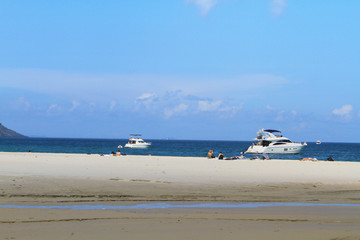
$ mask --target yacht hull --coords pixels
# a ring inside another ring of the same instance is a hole
[[[269,146],[267,147],[254,145],[249,147],[247,151],[244,153],[251,154],[264,154],[262,153],[271,154],[298,154],[304,149],[306,145],[302,144],[293,144],[295,145],[279,146]]]
[[[123,147],[128,148],[146,148],[150,146],[152,144],[127,144]]]

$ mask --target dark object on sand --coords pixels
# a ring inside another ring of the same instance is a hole
[[[331,156],[327,158],[327,161],[334,161],[334,160]]]

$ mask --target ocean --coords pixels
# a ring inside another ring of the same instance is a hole
[[[117,146],[120,145],[124,146],[128,139],[78,139],[56,138],[0,138],[0,151],[5,152],[27,152],[30,150],[34,152],[63,153],[107,154],[119,150],[123,153],[129,155],[147,155],[151,154],[155,156],[180,156],[205,157],[209,149],[213,149],[216,156],[220,152],[224,153],[225,157],[238,156],[253,143],[249,141],[230,141],[200,140],[158,140],[144,139],[153,143],[148,149],[134,149],[124,148],[118,149]],[[325,160],[330,156],[336,161],[343,161],[360,162],[360,143],[327,143],[317,144],[314,142],[308,142],[308,145],[302,153],[295,155],[270,155],[271,158],[282,159],[300,159],[308,157],[316,158],[320,160]],[[253,157],[253,155],[245,155],[248,157]]]

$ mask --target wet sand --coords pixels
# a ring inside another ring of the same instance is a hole
[[[45,210],[23,209],[1,209],[0,221],[1,239],[115,239],[254,239],[316,239],[341,240],[359,239],[360,235],[359,220],[360,208],[347,207],[272,207],[270,208],[244,209],[193,209],[120,210]]]
[[[112,205],[132,204],[142,202],[184,201],[199,202],[280,202],[337,203],[360,203],[360,163],[338,162],[303,162],[292,160],[249,160],[219,161],[214,159],[174,157],[124,156],[119,157],[77,154],[0,153],[0,204],[31,205],[97,204]],[[60,239],[138,239],[142,238],[155,239],[217,239],[221,238],[230,239],[291,239],[360,239],[360,207],[323,207],[265,207],[253,209],[163,209],[141,210],[68,210],[0,208],[0,239],[39,239],[43,238]]]

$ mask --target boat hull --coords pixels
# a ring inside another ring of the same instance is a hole
[[[268,147],[254,145],[250,146],[246,152],[244,153],[251,154],[264,154],[262,153],[271,154],[299,154],[304,149],[306,145],[304,144],[293,144],[295,145],[279,146],[266,146]]]
[[[127,144],[123,147],[128,148],[146,148],[150,146],[152,144]]]

